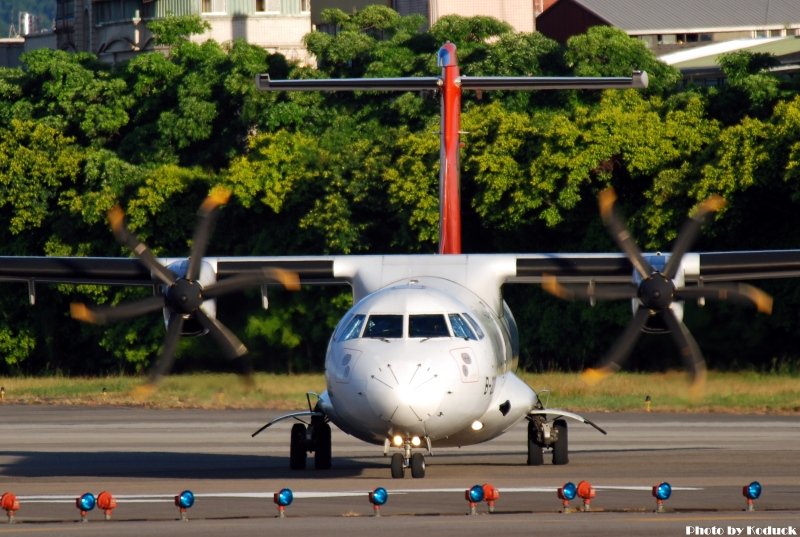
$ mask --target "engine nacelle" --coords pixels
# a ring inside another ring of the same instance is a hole
[[[181,336],[198,336],[207,334],[208,330],[198,323],[192,315],[184,315],[184,323],[181,332]],[[210,263],[202,261],[198,281],[203,288],[214,284],[217,280],[216,272]],[[167,268],[175,274],[179,278],[185,278],[189,263],[188,259],[184,259],[168,264]],[[202,311],[211,318],[216,318],[216,299],[204,300],[201,306]],[[171,311],[166,306],[163,311],[165,326],[168,328]],[[167,286],[159,286],[159,291],[163,294],[167,294]]]
[[[667,333],[669,331],[659,315],[651,315],[642,330],[648,333]],[[645,258],[657,272],[662,272],[665,268],[671,254],[664,254],[657,252],[653,255],[644,255]],[[684,305],[684,301],[672,301],[670,308],[673,312],[679,321],[683,321]],[[673,288],[683,287],[685,283],[685,271],[683,266],[681,266],[672,280]],[[635,315],[642,303],[637,297],[632,300],[632,314]],[[633,281],[636,286],[640,286],[643,280],[637,271],[633,271]]]

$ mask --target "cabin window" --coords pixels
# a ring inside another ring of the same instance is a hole
[[[469,324],[460,314],[449,314],[449,318],[452,328],[454,336],[457,337],[472,340],[477,340],[476,336]]]
[[[440,314],[423,314],[419,315],[410,315],[409,320],[409,337],[413,338],[450,337],[450,333],[446,324],[444,315]]]
[[[351,317],[344,325],[335,339],[338,341],[346,341],[352,339],[358,338],[364,323],[365,315],[359,314]]]
[[[369,338],[403,338],[403,315],[370,315],[367,321],[365,330],[362,337]]]

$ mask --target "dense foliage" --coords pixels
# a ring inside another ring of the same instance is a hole
[[[39,50],[24,55],[22,68],[0,70],[0,252],[4,255],[130,255],[115,243],[105,221],[105,211],[117,202],[126,208],[131,228],[163,256],[187,253],[196,208],[213,184],[226,184],[235,192],[232,203],[224,209],[209,253],[224,255],[435,252],[438,223],[438,100],[427,94],[384,94],[258,93],[253,82],[256,73],[268,72],[274,77],[435,75],[435,51],[445,38],[457,43],[463,72],[478,75],[628,75],[632,69],[647,69],[653,82],[648,91],[522,93],[500,92],[465,96],[462,151],[465,252],[615,251],[596,213],[596,193],[609,184],[615,187],[634,233],[644,248],[667,250],[686,214],[710,193],[721,193],[729,202],[694,249],[800,248],[800,100],[796,88],[768,73],[769,58],[732,57],[724,63],[731,84],[715,89],[681,88],[679,72],[658,62],[641,44],[610,28],[594,29],[562,46],[538,34],[513,34],[505,24],[486,18],[445,17],[425,32],[418,17],[402,17],[388,8],[374,6],[352,15],[334,9],[325,13],[336,34],[309,33],[305,41],[318,60],[318,68],[298,66],[243,42],[191,44],[185,37],[197,23],[183,20],[152,29],[172,46],[170,54],[145,54],[112,69],[89,55]],[[0,300],[0,372],[100,373],[144,369],[157,351],[164,328],[159,315],[101,328],[78,324],[67,317],[70,300],[112,303],[147,290],[38,285],[36,306],[29,306],[24,284],[5,283]],[[273,294],[265,314],[255,293],[220,300],[218,315],[244,338],[260,368],[279,371],[320,369],[328,333],[349,302],[347,290],[326,288]],[[800,362],[800,288],[795,280],[763,285],[777,296],[776,314],[767,319],[741,307],[687,305],[686,317],[713,367],[792,368]],[[587,305],[560,302],[524,285],[506,294],[522,330],[523,365],[530,369],[572,369],[591,364],[607,349],[630,316],[629,304]],[[641,367],[668,367],[680,363],[670,338],[645,337],[636,352]],[[214,347],[191,339],[182,343],[178,367],[215,367]],[[664,356],[655,366],[642,357]]]

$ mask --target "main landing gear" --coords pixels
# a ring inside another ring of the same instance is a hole
[[[568,432],[566,420],[558,419],[549,423],[543,415],[535,415],[528,418],[527,437],[528,454],[527,461],[528,465],[536,466],[544,464],[543,448],[552,448],[552,464],[557,465],[564,465],[569,462],[568,451]]]
[[[303,423],[297,423],[292,426],[290,442],[290,468],[294,470],[301,470],[306,468],[307,452],[314,452],[314,467],[319,470],[326,470],[331,468],[332,459],[331,438],[331,427],[323,416],[312,416],[311,423],[307,426]]]
[[[403,439],[402,437],[397,436],[392,440],[396,446],[403,448],[403,453],[394,453],[391,458],[391,474],[392,478],[404,478],[406,468],[410,468],[412,477],[415,478],[421,478],[425,477],[425,456],[420,452],[412,453],[412,448],[420,445],[420,439],[417,437]]]

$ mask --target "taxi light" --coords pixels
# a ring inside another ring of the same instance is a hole
[[[368,493],[369,500],[373,507],[373,512],[375,517],[380,517],[380,506],[385,505],[388,500],[388,493],[386,489],[382,487],[379,487]]]
[[[754,481],[744,487],[743,488],[743,494],[746,498],[747,504],[746,511],[755,511],[754,500],[758,499],[762,492],[762,485],[758,481]]]
[[[76,498],[76,507],[80,510],[81,522],[86,522],[89,520],[87,518],[88,512],[94,509],[96,505],[96,501],[95,496],[91,493],[87,492],[78,498]]]
[[[657,504],[656,511],[658,513],[664,513],[664,501],[670,498],[671,494],[671,485],[666,482],[662,482],[652,488],[652,494],[656,499]]]
[[[588,481],[580,481],[577,487],[577,494],[583,501],[583,511],[588,513],[591,509],[590,504],[592,499],[596,496],[596,491]]]
[[[495,504],[500,496],[500,492],[494,487],[488,483],[484,483],[482,486],[484,498],[488,506],[489,513],[494,513]]]
[[[285,518],[285,508],[291,504],[293,500],[293,494],[290,488],[283,488],[278,492],[274,493],[273,499],[275,504],[278,506],[278,518]]]
[[[394,446],[397,447],[401,447],[403,444],[403,437],[399,435],[395,435],[392,440]]]
[[[16,511],[20,509],[20,503],[17,499],[15,495],[9,492],[4,492],[0,498],[0,508],[6,511],[7,516],[9,524],[13,524],[15,520],[15,515]]]
[[[567,482],[557,491],[558,497],[562,502],[562,513],[568,513],[572,511],[568,503],[577,496],[577,486],[571,482]]]
[[[482,422],[477,420],[471,424],[471,429],[474,431],[480,431],[483,427],[484,426]]]
[[[96,503],[98,508],[103,510],[104,514],[105,520],[110,520],[112,512],[117,506],[116,499],[113,498],[112,494],[106,491],[103,491],[97,495]]]
[[[484,488],[480,485],[475,485],[469,489],[465,490],[465,498],[469,504],[469,515],[477,515],[477,504],[484,500]]]
[[[414,436],[413,438],[412,436],[411,442],[412,446],[417,447],[419,447],[421,444],[421,440],[418,436]]]
[[[180,515],[182,521],[188,521],[187,510],[193,506],[195,501],[194,494],[189,490],[183,490],[180,494],[175,496],[174,499],[175,504],[179,509]]]

